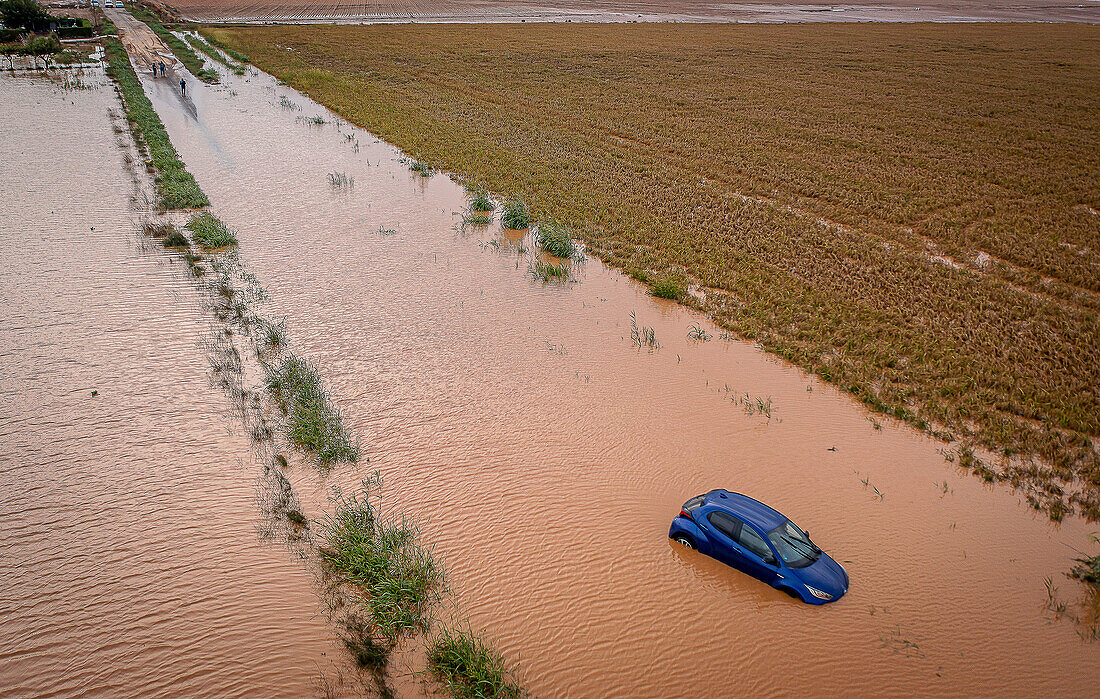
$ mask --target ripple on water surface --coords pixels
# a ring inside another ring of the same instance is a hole
[[[196,89],[184,106],[167,84],[146,83],[171,135],[220,215],[238,231],[245,260],[272,294],[273,314],[287,316],[293,348],[320,366],[349,422],[363,435],[366,456],[386,475],[392,505],[418,515],[446,564],[458,602],[521,668],[530,687],[540,695],[679,695],[688,687],[710,694],[772,691],[863,692],[870,688],[910,693],[1090,692],[1099,676],[1095,646],[1080,642],[1072,623],[1047,623],[1043,580],[1070,567],[1073,547],[1086,548],[1088,527],[1074,520],[1055,527],[1004,488],[988,488],[943,460],[942,445],[879,417],[880,427],[855,402],[743,342],[688,340],[687,329],[697,322],[717,339],[718,329],[683,308],[648,297],[637,285],[592,259],[573,270],[579,282],[563,286],[534,281],[513,237],[493,227],[455,231],[463,191],[445,176],[413,177],[396,151],[264,75],[223,75],[224,87]],[[852,573],[852,591],[837,604],[811,608],[698,555],[678,551],[666,538],[669,522],[685,499],[716,486],[739,490],[771,503],[808,529]],[[293,477],[308,510],[321,511],[332,482],[353,488],[362,473],[338,469],[324,478],[300,471]],[[652,354],[631,345],[629,313],[654,330],[662,348]],[[334,172],[351,176],[355,186],[336,190],[326,176]],[[758,398],[771,400],[771,416],[745,409]],[[281,108],[282,97],[301,108]]]
[[[282,549],[257,539],[256,468],[249,460],[249,441],[236,430],[224,397],[210,386],[201,336],[208,328],[182,271],[157,250],[143,251],[129,202],[135,193],[123,160],[125,136],[113,134],[106,110],[120,108],[109,89],[63,91],[55,81],[0,75],[0,260],[0,582],[0,696],[304,695],[313,692],[313,676],[330,665],[332,633],[318,613],[311,577]]]

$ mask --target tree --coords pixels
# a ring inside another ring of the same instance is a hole
[[[54,17],[34,0],[0,0],[0,20],[6,26],[13,29],[24,28],[33,31],[49,30],[51,22],[58,20]]]
[[[61,50],[61,45],[55,35],[41,36],[31,38],[24,44],[22,53],[29,55],[35,58],[35,66],[37,70],[37,57],[42,56],[44,61],[44,66],[48,71],[51,56]]]
[[[9,70],[14,71],[14,57],[22,53],[23,49],[23,46],[19,44],[0,44],[0,55],[4,55],[8,59],[9,65]]]

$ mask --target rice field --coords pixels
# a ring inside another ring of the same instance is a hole
[[[470,188],[524,203],[534,221],[560,221],[589,251],[654,289],[707,312],[718,325],[830,381],[879,411],[976,450],[958,462],[1022,488],[1030,501],[1058,518],[1075,508],[1096,519],[1100,513],[1100,173],[1100,27],[1081,25],[863,25],[486,25],[473,34],[461,26],[287,26],[206,29],[212,39],[245,53],[260,67],[419,159],[465,177]]]

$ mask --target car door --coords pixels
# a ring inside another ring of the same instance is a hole
[[[763,536],[750,525],[744,522],[739,531],[738,542],[742,549],[746,564],[745,572],[773,585],[778,576],[778,559]]]
[[[745,552],[738,542],[742,522],[736,518],[721,510],[714,510],[706,514],[707,526],[707,532],[714,545],[712,555],[726,564],[741,570],[745,570],[747,564],[744,560]]]

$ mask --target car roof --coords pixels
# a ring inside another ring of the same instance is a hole
[[[704,503],[726,511],[741,519],[757,526],[766,532],[787,521],[786,517],[774,509],[748,496],[726,490],[719,489],[708,492]]]

